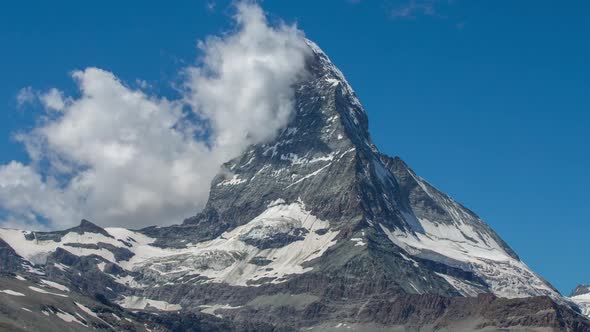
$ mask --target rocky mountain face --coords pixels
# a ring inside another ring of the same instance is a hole
[[[590,285],[578,285],[572,292],[570,295],[570,297],[572,297],[586,294],[590,294]]]
[[[582,313],[590,318],[590,285],[578,285],[572,292],[569,297],[570,300],[578,305]]]
[[[314,43],[308,42],[314,54],[307,60],[308,74],[296,87],[295,113],[289,124],[273,141],[251,146],[242,155],[226,163],[212,182],[209,201],[203,211],[179,225],[141,229],[101,228],[87,221],[69,230],[44,233],[0,228],[0,267],[7,285],[0,286],[0,324],[26,330],[18,321],[25,313],[77,329],[189,331],[240,330],[264,331],[291,330],[427,331],[488,330],[590,331],[590,321],[578,313],[580,309],[532,271],[488,225],[472,212],[416,175],[400,158],[382,155],[369,137],[367,114],[342,74]],[[30,292],[31,287],[53,293],[51,282],[66,287],[64,305],[53,303],[54,310],[42,309],[58,295]],[[62,319],[64,312],[86,324]],[[125,328],[115,325],[115,321],[127,321]],[[14,301],[34,298],[31,303]],[[87,311],[76,304],[83,303]]]

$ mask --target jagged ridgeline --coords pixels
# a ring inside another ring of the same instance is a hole
[[[533,330],[590,331],[590,324],[577,307],[524,264],[514,251],[478,216],[416,175],[402,160],[381,154],[369,136],[367,114],[342,74],[313,42],[307,41],[312,54],[307,61],[308,74],[295,88],[294,117],[272,142],[251,146],[240,156],[226,163],[212,182],[209,201],[203,211],[178,225],[134,230],[99,227],[87,221],[66,231],[44,233],[6,229],[0,230],[0,265],[3,275],[0,297],[0,328],[25,329],[24,320],[35,322],[37,330],[135,329],[186,330],[357,330],[361,331],[418,330],[487,330],[517,328]]]

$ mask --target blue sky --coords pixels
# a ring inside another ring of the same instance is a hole
[[[590,48],[588,41],[590,3],[583,1],[571,1],[561,6],[551,1],[335,1],[264,1],[262,5],[273,20],[296,22],[309,38],[317,42],[346,75],[368,112],[372,136],[382,152],[401,156],[422,176],[482,216],[519,254],[524,261],[566,294],[578,283],[590,283],[590,265],[586,264],[590,221],[587,211],[590,161],[587,145],[590,140]],[[69,73],[73,70],[94,66],[110,71],[126,82],[146,80],[155,94],[173,97],[179,70],[193,62],[197,55],[196,41],[229,29],[229,2],[178,1],[171,5],[158,1],[106,1],[98,3],[22,1],[4,6],[0,13],[0,41],[2,48],[0,91],[0,164],[28,158],[21,145],[12,140],[14,133],[32,128],[41,113],[38,109],[17,107],[16,96],[21,88],[28,86],[41,90],[57,87],[73,94],[77,91]]]

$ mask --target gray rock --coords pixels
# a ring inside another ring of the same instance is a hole
[[[590,294],[590,285],[578,285],[570,294],[569,296],[571,297],[580,295],[589,294]]]
[[[64,235],[71,232],[79,234],[90,233],[102,234],[108,237],[113,237],[109,234],[102,228],[85,219],[83,219],[79,225],[75,227],[61,231],[47,232],[31,232],[26,235],[26,239],[31,241],[35,240],[39,241],[52,240],[58,243]]]

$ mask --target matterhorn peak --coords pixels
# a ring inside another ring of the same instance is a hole
[[[29,232],[0,229],[0,258],[10,262],[10,273],[44,276],[63,283],[83,296],[101,295],[101,306],[114,302],[129,312],[142,312],[150,324],[164,326],[219,326],[239,330],[302,329],[321,330],[341,324],[361,332],[375,326],[441,326],[451,330],[474,330],[483,326],[505,328],[526,326],[588,330],[590,323],[572,310],[567,300],[519,259],[518,255],[477,215],[420,177],[400,157],[390,157],[380,152],[370,138],[367,114],[344,75],[315,43],[305,40],[312,52],[305,65],[308,72],[295,87],[294,112],[288,124],[270,141],[249,146],[242,154],[224,164],[211,184],[209,199],[203,210],[178,225],[132,230],[121,228],[101,228],[87,221],[72,229],[31,238]],[[16,254],[29,264],[14,259]]]

